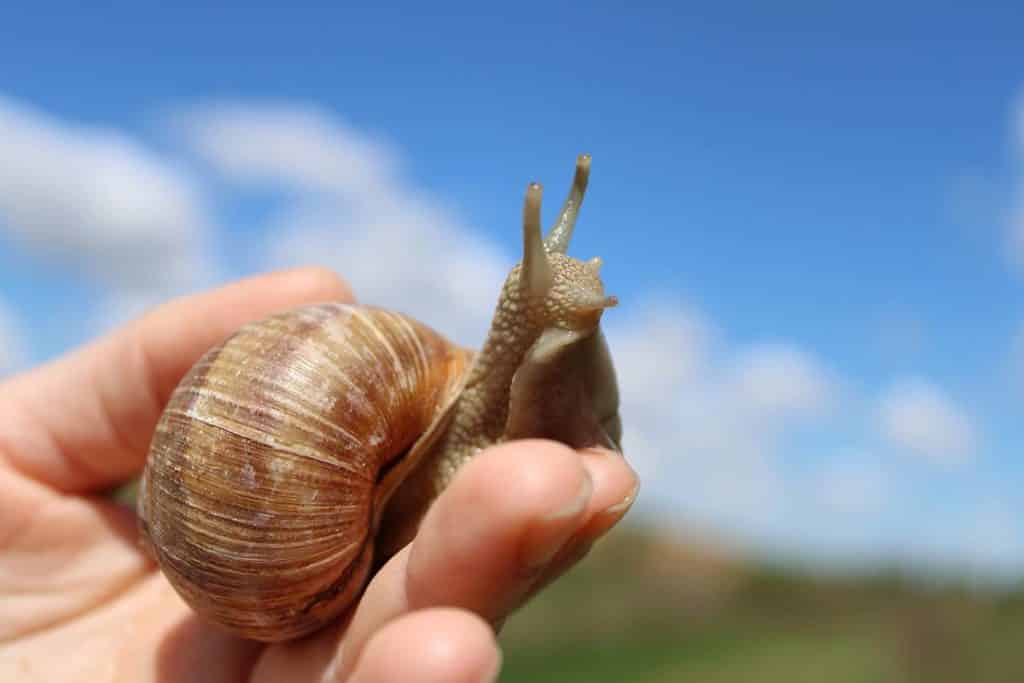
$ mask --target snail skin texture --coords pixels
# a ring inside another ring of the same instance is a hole
[[[200,617],[243,637],[270,642],[301,637],[325,625],[358,598],[374,568],[412,539],[424,512],[463,463],[484,447],[510,439],[532,437],[555,439],[576,448],[599,445],[621,450],[616,376],[599,322],[603,311],[617,302],[604,293],[598,258],[583,262],[565,255],[587,183],[591,158],[579,156],[573,183],[561,212],[545,240],[540,229],[541,186],[531,183],[526,193],[523,221],[523,257],[506,278],[484,346],[478,353],[457,346],[427,326],[404,315],[368,306],[325,303],[291,310],[248,325],[203,356],[177,386],[156,427],[141,484],[138,505],[142,540],[172,585]]]

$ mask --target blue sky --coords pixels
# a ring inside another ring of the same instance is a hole
[[[375,10],[305,5],[150,8],[137,3],[103,9],[7,8],[0,34],[0,141],[0,271],[0,329],[7,326],[9,367],[39,363],[163,298],[278,265],[321,261],[344,272],[368,298],[407,309],[469,341],[485,321],[497,279],[516,257],[522,188],[534,178],[548,186],[547,215],[561,198],[578,151],[594,154],[594,176],[572,253],[604,256],[606,284],[624,303],[606,319],[620,363],[637,465],[648,481],[638,513],[763,549],[858,561],[882,558],[1001,574],[1024,570],[1024,418],[1023,240],[1013,241],[1024,203],[1024,55],[1019,36],[1024,10],[1006,5],[954,10],[924,4],[739,3],[681,9],[515,4],[499,15],[478,5],[421,5]],[[354,255],[382,253],[370,235],[411,244],[411,255],[363,270]],[[175,264],[142,274],[124,263],[156,254]],[[69,196],[57,226],[43,198]],[[459,243],[441,260],[432,252],[436,237]],[[73,218],[86,208],[99,213],[80,224]]]

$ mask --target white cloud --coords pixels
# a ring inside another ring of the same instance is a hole
[[[826,408],[834,394],[833,382],[821,364],[807,353],[791,346],[780,344],[766,344],[743,350],[736,359],[731,374],[737,396],[752,409],[769,417],[810,416]]]
[[[27,360],[27,349],[22,330],[13,312],[6,303],[0,300],[0,377],[21,368]]]
[[[650,304],[632,316],[628,324],[619,323],[615,327],[615,340],[614,355],[616,364],[629,369],[629,381],[622,386],[623,400],[663,405],[677,398],[679,387],[696,383],[709,360],[710,346],[715,335],[709,322],[695,311],[681,309],[667,304]],[[619,310],[614,310],[608,315],[612,321],[619,317]]]
[[[408,182],[400,173],[396,157],[383,143],[359,133],[337,119],[315,109],[279,106],[213,105],[183,114],[179,126],[195,151],[230,179],[246,183],[277,182],[300,192],[299,204],[276,219],[267,253],[268,262],[280,266],[319,263],[339,271],[352,283],[361,301],[407,312],[464,344],[479,344],[494,309],[500,285],[516,257],[506,256],[465,226],[452,212]]]
[[[269,183],[288,186],[303,191],[313,190],[359,202],[383,193],[394,181],[398,168],[397,157],[384,142],[354,129],[345,122],[317,108],[292,104],[218,103],[187,111],[171,122],[189,141],[194,150],[226,177],[235,181]]]
[[[953,575],[977,580],[990,587],[993,581],[1018,586],[1024,571],[1024,508],[1016,497],[1016,487],[1011,477],[1001,482],[988,481],[982,495],[974,497],[956,506],[956,513],[941,523],[923,523],[907,531],[914,534],[913,543],[906,543],[897,551],[908,565],[927,575],[946,576]]]
[[[270,242],[268,256],[271,262],[280,266],[319,263],[341,272],[353,285],[360,301],[401,311],[416,317],[461,343],[477,345],[481,342],[494,309],[503,280],[515,259],[511,256],[503,259],[498,250],[477,237],[438,207],[395,194],[389,206],[379,205],[373,210],[363,211],[350,206],[323,207],[293,213],[280,219],[275,238]]]
[[[95,323],[102,328],[168,297],[212,282],[215,268],[208,243],[209,228],[198,193],[190,177],[122,132],[68,123],[0,97],[0,230],[43,258],[74,269],[102,284],[110,297],[99,305]]]
[[[889,387],[879,399],[877,412],[878,426],[881,433],[892,445],[908,450],[938,464],[953,465],[964,463],[972,456],[977,437],[970,419],[940,388],[923,380],[911,379],[898,382]]]
[[[85,268],[90,274],[115,285],[191,280],[197,264],[205,261],[199,253],[205,221],[195,189],[184,175],[125,135],[116,132],[67,124],[34,110],[0,98],[0,227],[22,242]]]
[[[825,465],[818,474],[816,495],[821,504],[830,510],[843,514],[861,514],[875,512],[885,501],[888,488],[885,473],[878,463],[863,453],[845,454],[837,460]]]
[[[609,317],[608,333],[622,389],[624,428],[624,449],[645,482],[644,496],[653,504],[687,516],[694,521],[747,536],[780,533],[792,520],[787,502],[789,483],[776,459],[780,436],[787,427],[811,420],[836,400],[836,389],[828,371],[812,355],[786,344],[765,344],[733,349],[717,336],[702,315],[663,303],[626,318]]]
[[[1011,580],[1018,580],[1024,567],[1024,527],[1022,527],[1019,507],[1015,509],[1004,500],[994,500],[990,499],[978,505],[964,521],[963,529],[960,530],[970,545],[970,561],[974,569],[983,575],[989,575],[995,570]]]

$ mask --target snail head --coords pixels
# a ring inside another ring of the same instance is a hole
[[[527,188],[523,213],[523,244],[524,251],[519,280],[522,293],[531,306],[542,302],[544,325],[571,330],[595,329],[604,310],[618,304],[616,296],[606,296],[600,276],[601,259],[596,257],[586,262],[565,255],[568,247],[588,182],[591,157],[585,153],[577,158],[574,180],[561,211],[546,238],[542,239],[541,232],[540,210],[543,190],[539,183],[531,183]]]

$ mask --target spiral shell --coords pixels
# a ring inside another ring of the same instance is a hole
[[[178,592],[202,616],[244,636],[261,640],[285,640],[313,631],[343,609],[361,589],[372,562],[374,532],[383,505],[404,472],[415,464],[415,444],[454,396],[472,355],[412,318],[380,309],[340,304],[322,304],[283,313],[245,327],[199,360],[175,391],[157,427],[141,489],[139,507],[143,539]]]

